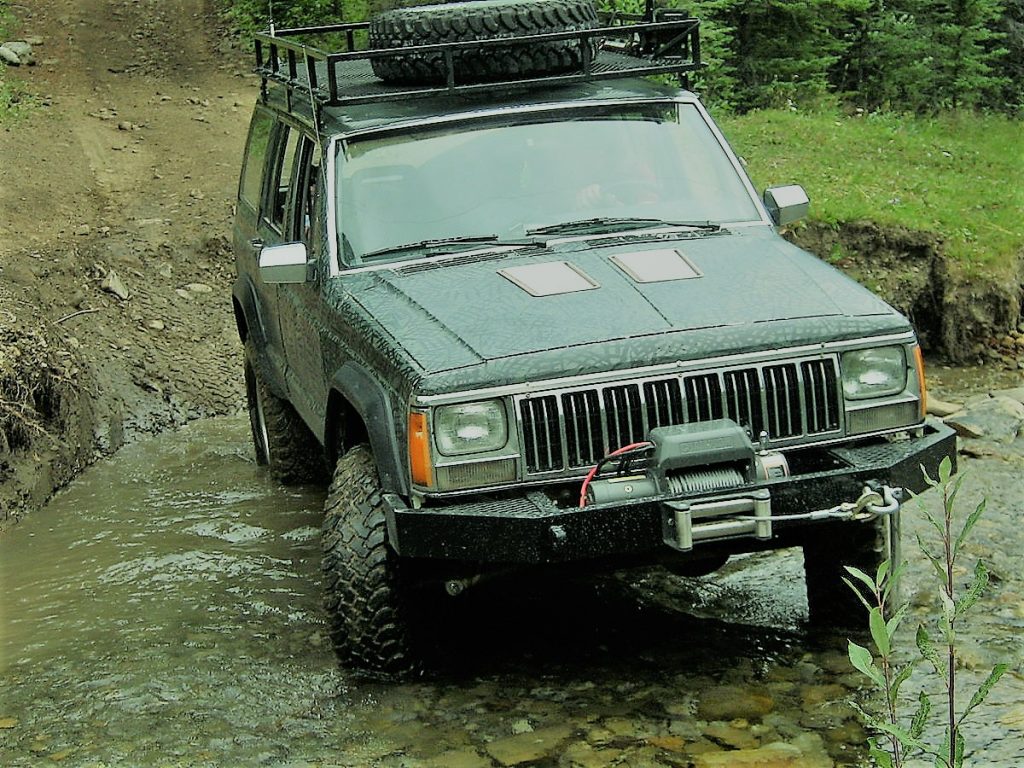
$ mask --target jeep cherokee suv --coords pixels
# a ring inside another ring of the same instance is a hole
[[[423,586],[455,594],[492,571],[555,565],[607,570],[619,563],[657,563],[688,573],[712,572],[734,553],[795,546],[803,547],[810,619],[843,618],[854,600],[841,582],[844,563],[872,569],[898,547],[900,491],[924,489],[922,471],[955,454],[951,430],[926,420],[922,354],[908,319],[826,264],[782,239],[775,228],[803,215],[808,201],[799,186],[768,189],[761,198],[695,94],[644,76],[691,72],[700,64],[696,21],[666,14],[599,20],[586,0],[479,0],[385,12],[371,22],[257,35],[262,92],[253,114],[240,185],[234,236],[238,276],[233,290],[257,458],[283,480],[306,481],[332,474],[323,527],[324,588],[334,646],[344,664],[397,672],[416,664],[410,630]],[[308,41],[319,34],[342,49],[329,54]]]

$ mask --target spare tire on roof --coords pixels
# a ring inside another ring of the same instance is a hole
[[[598,18],[591,0],[473,0],[464,2],[403,8],[382,12],[370,20],[369,39],[371,49],[400,48],[433,44],[512,38],[545,33],[587,30],[598,26]],[[483,82],[552,74],[580,68],[585,44],[592,55],[596,54],[597,42],[592,38],[585,43],[578,38],[488,46],[452,51],[456,83]],[[420,52],[371,59],[371,66],[378,77],[388,82],[412,84],[435,84],[447,82],[444,55],[441,51]]]

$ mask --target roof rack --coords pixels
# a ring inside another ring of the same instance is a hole
[[[367,36],[369,21],[269,31],[255,35],[256,72],[261,75],[264,99],[270,81],[285,85],[290,108],[295,90],[323,106],[406,100],[448,94],[492,93],[497,89],[520,89],[661,74],[677,74],[685,84],[687,74],[700,68],[699,20],[678,11],[662,9],[652,16],[603,14],[603,27],[588,30],[535,34],[508,38],[378,49],[358,46]],[[459,82],[452,53],[461,49],[492,46],[530,46],[540,41],[576,40],[581,53],[578,69],[550,75],[482,82]],[[445,65],[444,84],[416,86],[387,83],[377,78],[371,67],[371,59],[425,52],[442,54]],[[329,52],[304,41],[318,39],[341,42],[341,51]],[[591,40],[597,40],[597,56],[591,55]]]

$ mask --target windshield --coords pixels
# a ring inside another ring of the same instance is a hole
[[[558,224],[594,220],[626,220],[725,223],[760,219],[757,208],[725,152],[694,105],[658,103],[515,115],[373,137],[339,144],[337,185],[339,239],[347,263],[416,257],[429,248],[447,253],[487,239],[493,243],[513,241],[537,230],[557,231]]]

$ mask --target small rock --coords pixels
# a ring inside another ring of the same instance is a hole
[[[4,717],[0,719],[0,730],[6,730],[16,728],[19,722],[16,718],[12,717]]]
[[[0,60],[12,66],[20,66],[22,62],[21,58],[5,44],[6,45],[0,45]]]
[[[524,717],[513,722],[511,728],[512,734],[517,735],[534,731],[532,724]]]
[[[485,748],[492,758],[503,766],[513,766],[538,760],[555,751],[561,743],[572,734],[573,729],[567,725],[561,725],[538,730],[528,733],[498,739],[487,744]]]
[[[191,298],[189,292],[183,289],[176,289],[175,292],[180,298],[187,299]]]
[[[110,270],[100,283],[101,289],[114,295],[121,300],[126,300],[130,298],[130,294],[126,286],[114,270]]]
[[[25,42],[29,45],[33,47],[38,47],[44,45],[44,39],[38,36],[29,36],[25,38]]]
[[[198,294],[208,294],[213,292],[213,288],[208,285],[201,283],[191,283],[185,286],[187,290]]]
[[[133,131],[138,130],[138,126],[128,121],[120,121],[117,126],[118,130],[123,131]]]
[[[75,235],[80,236],[88,236],[91,232],[91,226],[87,224],[83,224],[76,228]]]
[[[698,706],[697,714],[701,719],[711,721],[728,721],[740,718],[751,720],[757,720],[774,710],[774,702],[771,697],[744,687],[727,685],[714,687],[705,691]]]
[[[165,325],[162,320],[158,319],[149,320],[146,324],[146,328],[157,331],[162,331],[165,329]]]
[[[944,401],[929,395],[927,399],[927,412],[940,418],[944,418],[960,411],[964,407],[960,404]]]
[[[993,391],[991,396],[995,398],[1000,397],[1005,397],[1013,399],[1024,404],[1024,387],[1018,387],[1012,389]]]
[[[759,741],[747,728],[736,727],[731,724],[718,722],[710,724],[704,728],[704,735],[712,741],[734,749],[754,749],[760,746]]]

